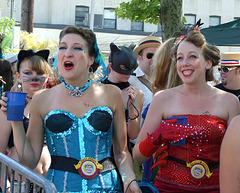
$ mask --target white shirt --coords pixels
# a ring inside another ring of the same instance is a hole
[[[135,87],[141,90],[142,90],[143,94],[144,94],[144,98],[142,110],[141,112],[143,112],[146,106],[150,103],[151,103],[153,97],[153,93],[148,89],[148,87],[143,84],[137,77],[144,76],[147,78],[144,74],[142,70],[141,70],[138,66],[134,72],[135,74],[136,72],[136,76],[131,75],[129,79],[129,83]],[[143,119],[141,115],[140,126],[141,127],[142,127],[143,121]],[[137,138],[133,140],[130,140],[131,142],[135,144],[137,140]]]
[[[141,90],[142,90],[142,91],[144,95],[144,99],[142,111],[143,113],[143,111],[147,105],[151,102],[153,97],[153,93],[147,88],[148,87],[144,85],[137,77],[144,76],[147,78],[144,74],[142,70],[141,70],[138,66],[134,72],[135,74],[136,72],[136,76],[131,75],[129,79],[129,83],[135,87]]]

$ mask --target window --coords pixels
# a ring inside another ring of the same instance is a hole
[[[110,8],[106,8],[108,9],[104,9],[104,28],[111,29],[116,29],[116,19],[115,12],[112,12],[110,11],[114,9]]]
[[[143,21],[141,22],[131,22],[131,30],[134,31],[143,31]]]
[[[78,26],[89,26],[89,7],[83,6],[76,6],[75,17],[75,25]]]
[[[220,24],[221,22],[221,17],[219,16],[210,16],[209,21],[209,26],[215,26]]]
[[[94,14],[94,28],[102,29],[103,27],[103,14]]]
[[[185,14],[184,16],[186,20],[186,23],[184,24],[192,24],[192,25],[196,24],[196,15],[194,14]]]
[[[160,23],[158,23],[157,28],[158,28],[158,32],[161,32],[162,31],[162,27]]]

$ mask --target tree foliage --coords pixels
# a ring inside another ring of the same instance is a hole
[[[116,17],[124,19],[129,19],[132,21],[136,22],[140,22],[144,20],[147,23],[152,23],[157,25],[157,24],[161,22],[160,11],[160,0],[133,0],[129,2],[124,2],[120,3],[120,7],[115,8]]]
[[[19,23],[15,22],[15,19],[13,18],[11,19],[7,17],[2,17],[0,20],[0,33],[3,34],[8,34],[10,30],[14,28],[16,24],[17,25]]]
[[[5,53],[3,54],[7,54],[9,52],[11,44],[12,44],[13,38],[13,33],[12,29],[19,23],[15,22],[15,19],[13,18],[11,19],[7,17],[2,17],[0,20],[0,54]],[[1,55],[0,59],[2,57]]]
[[[131,0],[133,1],[126,2],[122,2],[119,7],[115,8],[116,17],[124,19],[129,19],[134,22],[139,22],[143,21],[147,23],[155,24],[156,25],[160,23],[162,27],[162,34],[163,40],[165,40],[170,37],[174,32],[179,31],[183,28],[182,5],[182,1],[184,0]]]

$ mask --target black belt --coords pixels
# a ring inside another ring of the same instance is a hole
[[[74,173],[79,174],[78,170],[76,169],[74,165],[77,165],[79,161],[80,160],[76,160],[78,159],[62,156],[57,156],[51,155],[51,162],[50,169],[54,169],[62,171],[66,171]],[[100,170],[100,173],[115,169],[117,167],[114,165],[113,158],[107,157],[98,162],[103,166],[103,169]]]
[[[175,161],[181,164],[186,165],[187,165],[187,162],[177,158],[170,156],[169,155],[166,159],[168,160]],[[212,170],[218,167],[219,167],[219,162],[210,162],[212,163],[207,163],[207,164],[209,168],[209,170]]]

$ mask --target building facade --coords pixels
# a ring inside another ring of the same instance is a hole
[[[94,9],[94,29],[111,30],[131,32],[132,31],[140,33],[143,32],[157,32],[161,31],[161,27],[158,25],[149,24],[142,22],[132,22],[129,20],[117,19],[111,10],[119,6],[119,4],[125,0],[96,0],[92,1],[80,0],[34,0],[34,24],[63,25],[73,25],[89,27],[92,9]],[[240,17],[240,0],[183,0],[183,13],[188,23],[193,24],[200,18],[204,24],[203,27],[207,27],[228,22]],[[0,2],[0,7],[3,8],[2,12],[2,16],[15,17],[17,21],[21,21],[21,4],[22,0],[5,0]],[[91,2],[95,2],[93,7]]]
[[[94,32],[105,33],[120,34],[144,36],[152,34],[159,36],[161,36],[161,25],[148,24],[143,21],[141,22],[132,22],[129,20],[118,19],[111,10],[119,6],[119,4],[125,0],[84,0],[34,0],[34,26],[39,27],[55,29],[61,29],[67,25],[73,25],[86,27],[90,27],[90,22],[92,10],[94,10]],[[228,22],[240,17],[240,0],[183,0],[183,15],[186,19],[188,24],[195,24],[197,20],[201,18],[201,21],[204,23],[203,28]],[[19,23],[21,20],[21,8],[22,0],[5,0],[0,2],[0,9],[2,7],[1,16],[14,17]],[[93,7],[92,2],[95,2]]]

